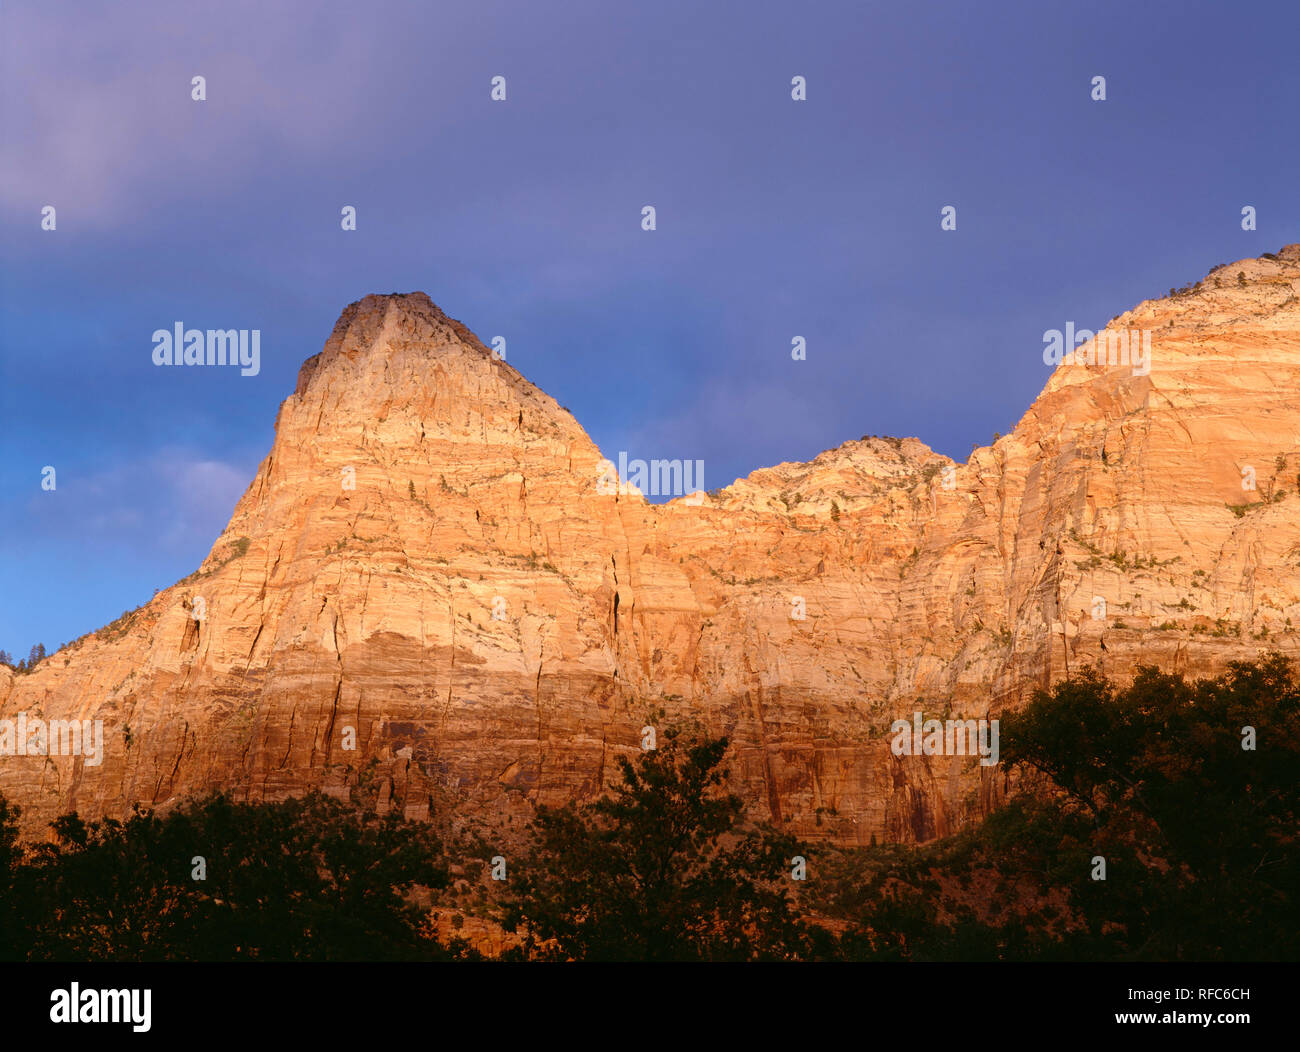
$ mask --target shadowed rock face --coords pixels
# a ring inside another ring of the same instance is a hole
[[[348,307],[280,410],[273,447],[201,568],[125,619],[56,653],[29,676],[0,668],[0,718],[103,719],[106,757],[98,767],[80,757],[0,756],[0,791],[25,808],[29,833],[66,810],[122,816],[134,802],[163,806],[216,787],[261,800],[317,788],[345,797],[357,783],[378,789],[379,807],[497,821],[600,789],[639,745],[642,726],[686,719],[734,738],[733,778],[757,817],[776,819],[802,835],[851,841],[931,839],[985,811],[1005,788],[1002,773],[962,757],[894,758],[889,724],[914,712],[980,718],[1019,704],[1032,691],[1089,662],[1122,679],[1143,662],[1200,675],[1273,647],[1294,654],[1300,642],[1300,245],[1275,259],[1246,260],[1214,271],[1194,294],[1143,303],[1112,324],[1153,333],[1149,375],[1125,366],[1061,364],[1015,431],[957,465],[912,438],[851,441],[808,462],[764,469],[701,501],[650,505],[637,493],[604,493],[602,456],[574,418],[420,294],[368,297]],[[1242,490],[1246,467],[1255,469],[1256,490]],[[1025,368],[1046,368],[1029,347]]]

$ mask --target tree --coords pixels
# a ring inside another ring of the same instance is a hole
[[[1118,863],[1118,879],[1084,882],[1072,890],[1093,937],[1107,936],[1120,951],[1164,960],[1192,956],[1204,959],[1295,956],[1300,947],[1300,905],[1294,898],[1300,883],[1300,855],[1293,832],[1300,823],[1300,689],[1289,661],[1277,654],[1257,663],[1232,663],[1223,675],[1190,683],[1152,668],[1141,669],[1130,686],[1121,690],[1093,671],[1042,694],[1004,729],[1004,758],[1042,775],[1056,792],[1052,810],[1060,820],[1089,826],[1083,846]]]
[[[815,953],[813,935],[794,915],[790,899],[792,858],[804,852],[792,837],[742,825],[743,801],[724,790],[727,774],[722,762],[728,744],[726,738],[686,743],[673,729],[661,734],[659,748],[642,753],[634,763],[620,756],[621,784],[593,803],[540,809],[530,828],[529,852],[517,870],[502,914],[505,928],[523,933],[521,956],[532,959],[627,960],[744,960],[805,958]]]
[[[24,950],[22,935],[23,930],[22,913],[19,907],[20,896],[16,894],[23,853],[19,838],[18,820],[21,813],[19,808],[11,805],[0,794],[0,961],[21,960]]]
[[[1260,663],[1233,663],[1222,676],[1193,682],[1146,667],[1124,688],[1089,668],[1035,696],[1024,709],[1001,722],[1002,761],[1019,773],[1017,795],[974,828],[921,849],[850,853],[824,866],[819,909],[853,921],[854,929],[840,944],[843,956],[863,958],[955,959],[1293,960],[1300,956],[1300,847],[1294,834],[1300,823],[1300,686],[1287,660],[1273,654]],[[1093,860],[1099,856],[1106,862],[1105,880],[1093,879]]]
[[[56,960],[408,960],[445,958],[448,954],[424,930],[425,914],[412,897],[416,889],[442,887],[448,881],[440,844],[429,825],[358,810],[319,794],[272,804],[237,804],[220,795],[189,803],[163,817],[139,808],[125,822],[107,819],[87,823],[74,813],[54,821],[54,842],[40,845],[21,874],[21,900],[26,957]]]

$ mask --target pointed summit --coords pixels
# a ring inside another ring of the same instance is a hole
[[[475,359],[485,358],[502,365],[465,325],[446,316],[423,291],[404,294],[372,294],[350,304],[342,311],[322,351],[309,359],[301,366],[295,393],[302,394],[319,371],[336,366],[347,368],[367,356],[378,354],[388,359],[397,358],[414,348],[424,357],[435,355],[465,355]]]
[[[22,807],[29,833],[66,809],[123,817],[135,802],[161,807],[216,789],[265,800],[318,788],[341,797],[377,790],[379,808],[494,821],[599,791],[650,725],[695,721],[732,738],[734,787],[755,814],[805,836],[852,842],[925,840],[952,831],[994,802],[972,759],[893,757],[887,729],[929,698],[960,718],[982,718],[1018,704],[1037,686],[1105,656],[1107,673],[1121,678],[1143,663],[1209,673],[1268,648],[1300,655],[1300,575],[1294,525],[1300,470],[1300,252],[1240,261],[1169,297],[1144,301],[1115,321],[1153,334],[1150,371],[1077,363],[1048,372],[1036,347],[1025,348],[1025,368],[1042,370],[1045,388],[1013,431],[955,464],[913,439],[863,439],[804,463],[765,468],[711,498],[656,505],[603,483],[602,455],[572,417],[420,293],[368,296],[348,306],[280,409],[273,447],[199,571],[20,677],[0,668],[0,718],[103,720],[103,764],[71,756],[9,756],[0,763],[0,791]]]

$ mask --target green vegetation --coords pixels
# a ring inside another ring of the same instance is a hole
[[[0,650],[0,664],[9,667],[17,674],[24,674],[33,671],[37,665],[46,659],[47,655],[45,645],[39,642],[31,648],[28,659],[19,659],[16,663],[7,651]]]
[[[461,835],[449,853],[432,825],[372,813],[381,778],[373,762],[361,770],[351,805],[317,795],[275,804],[238,804],[219,796],[184,805],[164,817],[140,809],[126,822],[58,818],[50,842],[19,842],[16,811],[0,797],[0,958],[29,960],[440,959],[473,955],[458,935],[465,912],[504,930],[505,958],[532,960],[1294,960],[1300,956],[1300,781],[1300,682],[1287,659],[1272,655],[1196,682],[1145,667],[1123,688],[1091,668],[1036,694],[1022,710],[1001,717],[1001,758],[1013,796],[992,813],[953,836],[916,846],[814,847],[753,820],[729,787],[726,741],[661,730],[657,749],[619,760],[621,782],[593,801],[537,810],[517,850],[497,844],[508,822],[488,838]],[[926,835],[926,800],[919,794],[892,834]],[[488,858],[509,856],[506,880],[490,880]],[[824,804],[814,814],[822,827],[846,821]],[[455,913],[439,935],[430,918],[448,907]],[[807,861],[806,880],[791,879],[799,856]],[[205,859],[206,880],[193,879],[196,855]]]
[[[232,542],[224,558],[207,570],[197,570],[187,576],[176,584],[184,585],[205,577],[210,576],[218,571],[235,559],[244,557],[247,553],[250,546],[250,539],[246,537],[239,537]]]
[[[810,908],[852,925],[835,948],[836,956],[864,959],[953,960],[1293,960],[1300,956],[1300,849],[1295,832],[1300,822],[1300,686],[1287,660],[1275,655],[1260,663],[1234,664],[1224,676],[1192,683],[1148,667],[1129,688],[1119,689],[1092,669],[1035,696],[1031,704],[1002,723],[1002,759],[1033,786],[979,824],[956,836],[917,848],[890,847],[837,852],[817,860],[819,877],[808,884]],[[1096,856],[1106,859],[1106,880],[1091,878]],[[1244,727],[1255,729],[1255,749],[1242,749]]]
[[[53,822],[53,842],[24,846],[17,843],[17,811],[0,798],[0,959],[55,960],[287,960],[440,959],[450,952],[422,935],[423,913],[406,894],[415,887],[440,888],[448,882],[440,846],[429,827],[355,810],[340,802],[316,794],[278,804],[237,804],[220,795],[186,806],[163,817],[140,809],[126,821],[85,822],[74,813]],[[195,857],[204,859],[206,880],[194,879]]]
[[[133,610],[125,611],[116,619],[95,633],[96,637],[104,641],[109,642],[122,638],[128,632],[135,622],[142,607],[138,607]]]
[[[725,739],[688,743],[671,731],[661,735],[658,748],[639,756],[636,764],[620,756],[623,783],[595,803],[540,810],[532,827],[528,854],[501,910],[506,929],[523,935],[515,957],[548,960],[750,960],[803,958],[812,952],[812,933],[792,911],[791,858],[800,852],[794,839],[764,828],[745,828],[741,798],[725,792]]]

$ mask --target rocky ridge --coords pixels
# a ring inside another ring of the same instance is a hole
[[[894,758],[889,749],[889,723],[914,712],[981,718],[1018,705],[1033,691],[1088,663],[1122,678],[1144,663],[1201,675],[1273,648],[1295,654],[1300,624],[1300,245],[1217,269],[1193,289],[1137,305],[1110,325],[1152,333],[1151,369],[1062,363],[1012,432],[957,464],[912,438],[851,441],[808,462],[764,468],[712,495],[659,504],[602,486],[603,456],[573,417],[421,294],[368,296],[348,307],[278,413],[275,443],[200,569],[125,618],[53,655],[28,675],[0,667],[0,718],[103,719],[107,754],[99,767],[71,757],[0,757],[0,792],[23,807],[30,832],[65,810],[121,816],[136,802],[163,807],[215,787],[260,800],[317,788],[341,796],[369,788],[381,807],[517,826],[535,805],[595,794],[616,774],[615,757],[638,750],[643,726],[689,721],[734,739],[733,778],[754,812],[808,838],[920,841],[950,832],[991,806],[1005,789],[1002,772],[961,757]]]

